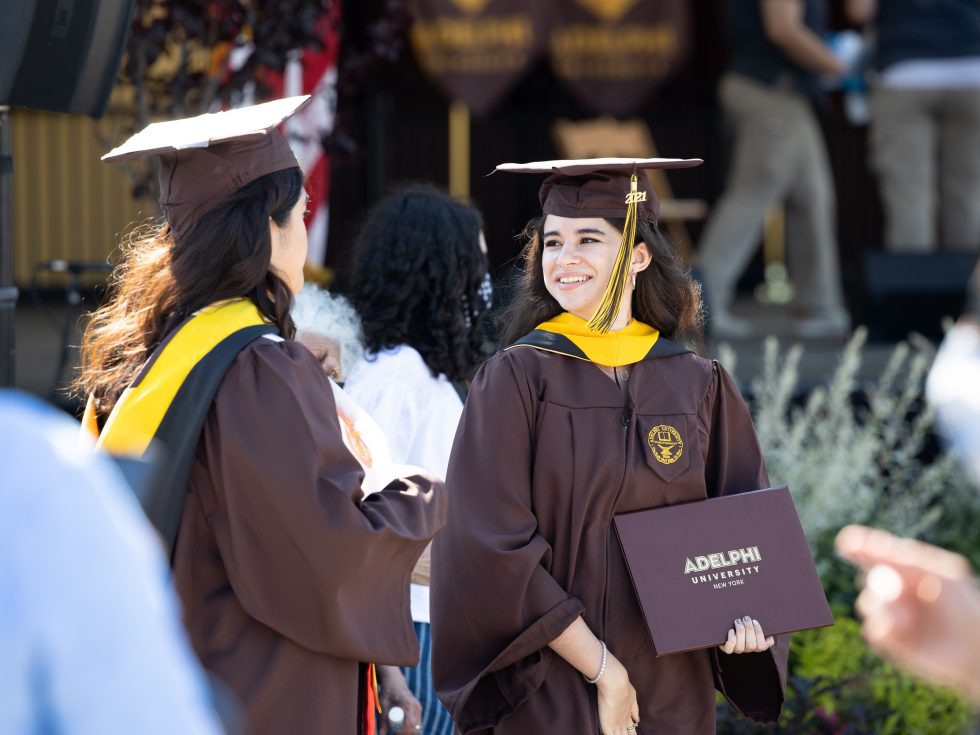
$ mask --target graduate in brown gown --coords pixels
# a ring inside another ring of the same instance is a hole
[[[615,735],[648,734],[707,735],[715,732],[715,688],[745,714],[763,722],[777,719],[784,697],[787,641],[764,634],[764,611],[750,611],[734,625],[723,648],[656,657],[612,523],[615,514],[768,487],[768,479],[749,413],[731,379],[718,363],[700,358],[684,344],[699,335],[699,293],[656,228],[658,207],[642,168],[687,167],[701,161],[604,161],[547,162],[514,167],[549,175],[540,192],[544,216],[529,225],[525,273],[511,309],[502,319],[507,347],[488,361],[474,379],[456,438],[447,479],[453,494],[448,526],[433,544],[433,659],[436,688],[462,733],[524,734],[543,732]]]
[[[367,498],[362,492],[363,468],[344,445],[332,390],[315,356],[292,338],[291,297],[302,285],[306,249],[304,176],[277,125],[305,101],[295,98],[149,129],[106,157],[111,160],[155,154],[161,158],[161,200],[167,220],[134,236],[119,272],[112,300],[94,315],[84,337],[81,385],[91,396],[88,414],[104,449],[121,455],[141,455],[149,447],[166,459],[163,492],[144,505],[170,548],[175,580],[193,646],[204,665],[227,684],[246,709],[248,733],[373,735],[373,664],[415,665],[419,649],[409,613],[409,579],[416,561],[446,518],[443,483],[424,473],[394,480]]]

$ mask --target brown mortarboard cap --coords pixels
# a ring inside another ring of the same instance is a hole
[[[151,124],[103,157],[103,161],[119,161],[156,155],[160,156],[160,203],[176,238],[186,234],[196,221],[235,191],[261,176],[299,166],[287,140],[276,127],[310,101],[309,94],[241,108],[172,121]]]
[[[624,219],[622,237],[612,272],[597,310],[588,323],[588,328],[603,334],[611,328],[626,290],[632,249],[635,243],[637,221],[642,220],[656,226],[659,218],[659,203],[646,176],[639,173],[647,169],[689,168],[702,164],[702,159],[622,158],[597,158],[591,159],[546,161],[521,164],[499,164],[495,170],[518,173],[549,174],[538,192],[543,214],[574,218]]]
[[[620,219],[626,216],[627,206],[625,199],[631,188],[632,174],[647,169],[689,168],[702,164],[702,159],[629,158],[597,158],[593,159],[547,161],[519,164],[509,163],[498,165],[495,170],[519,173],[550,174],[542,184],[539,195],[543,213],[566,217],[595,217]],[[637,190],[646,193],[645,199],[637,202],[637,216],[648,223],[657,224],[659,217],[659,203],[646,176],[637,176]]]

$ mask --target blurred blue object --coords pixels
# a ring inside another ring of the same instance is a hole
[[[0,610],[0,733],[11,735],[215,734],[223,731],[211,707],[206,679],[186,642],[161,545],[116,467],[80,438],[77,423],[39,401],[18,393],[0,390],[0,587],[4,598]]]
[[[842,76],[829,83],[828,89],[838,88],[842,91],[845,116],[852,126],[866,126],[870,120],[870,108],[866,76],[871,60],[871,49],[860,34],[852,30],[828,34],[827,41],[833,53],[845,66],[846,70]]]

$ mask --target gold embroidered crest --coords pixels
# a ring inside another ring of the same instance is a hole
[[[649,432],[648,441],[655,459],[664,464],[672,464],[682,456],[684,443],[677,429],[668,425],[657,425]]]

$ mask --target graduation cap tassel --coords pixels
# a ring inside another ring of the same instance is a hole
[[[635,170],[631,177],[630,191],[625,200],[627,206],[626,219],[623,228],[623,235],[610,278],[599,306],[587,326],[591,330],[603,333],[608,332],[616,318],[629,276],[632,248],[635,238],[637,218],[638,202],[646,200],[646,192],[638,190],[637,176]]]

